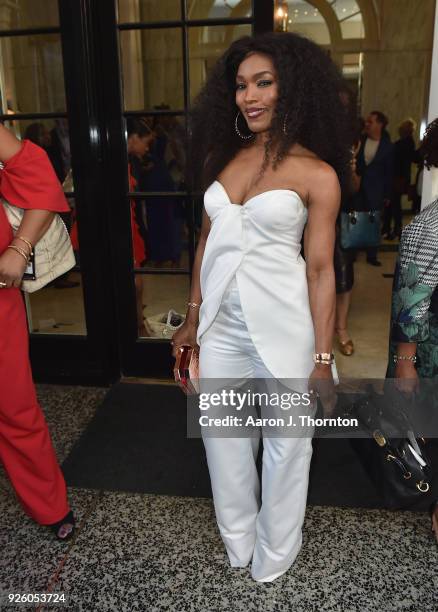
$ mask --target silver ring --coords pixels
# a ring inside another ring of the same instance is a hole
[[[7,287],[7,283],[6,283],[2,281],[0,281],[0,288],[4,288]]]

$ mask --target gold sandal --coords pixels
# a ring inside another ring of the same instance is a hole
[[[355,348],[352,340],[350,339],[346,341],[342,342],[339,338],[339,330],[336,330],[338,335],[338,339],[339,349],[342,354],[346,356],[349,356],[353,355]]]

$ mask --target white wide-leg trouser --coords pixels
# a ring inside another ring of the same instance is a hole
[[[269,582],[283,574],[293,563],[301,547],[302,541],[302,528],[305,512],[309,470],[312,451],[311,438],[273,437],[263,437],[262,496],[260,500],[260,484],[256,466],[259,437],[207,437],[203,435],[213,494],[215,511],[218,525],[232,567],[246,567],[251,560],[251,575],[256,581]],[[212,325],[200,339],[200,379],[219,378],[223,379],[244,378],[273,379],[272,375],[264,365],[249,335],[242,311],[236,282],[234,277],[224,296],[218,313]]]

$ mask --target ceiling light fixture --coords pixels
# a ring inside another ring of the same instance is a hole
[[[278,3],[277,9],[275,13],[276,23],[276,31],[287,31],[288,15],[288,3],[283,1]]]

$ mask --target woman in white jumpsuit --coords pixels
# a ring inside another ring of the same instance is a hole
[[[212,379],[302,379],[315,388],[322,381],[332,383],[331,357],[319,355],[332,353],[335,300],[333,253],[336,220],[340,202],[340,182],[347,173],[349,156],[345,109],[339,99],[340,79],[327,55],[308,40],[295,35],[270,33],[257,37],[245,37],[235,42],[219,61],[195,103],[192,124],[193,155],[199,162],[198,173],[206,182],[202,228],[194,264],[186,321],[172,338],[174,355],[181,343],[199,347],[200,382]],[[256,467],[259,437],[208,437],[203,435],[218,526],[232,567],[245,567],[251,563],[251,576],[260,583],[274,580],[292,565],[301,547],[312,446],[310,437],[264,437],[261,488]],[[304,109],[306,90],[323,96]],[[305,260],[300,254],[303,231]],[[271,152],[271,160],[264,164],[267,149]],[[330,132],[329,121],[333,120],[336,131]],[[226,113],[235,120],[227,124]]]

